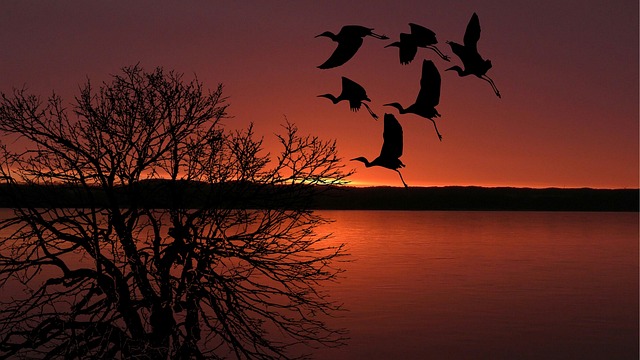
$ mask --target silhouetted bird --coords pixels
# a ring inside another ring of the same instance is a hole
[[[394,42],[384,47],[399,47],[399,53],[400,63],[403,65],[409,64],[415,57],[418,49],[415,38],[410,34],[404,33],[400,33],[400,41]]]
[[[430,120],[433,124],[438,137],[441,141],[442,137],[437,128],[436,122],[433,118],[441,116],[435,108],[439,103],[441,83],[441,78],[439,72],[431,60],[423,60],[419,92],[415,102],[406,108],[396,102],[383,105],[397,108],[400,114],[412,113]]]
[[[408,187],[398,169],[406,166],[398,159],[402,155],[403,147],[403,134],[401,125],[393,115],[384,113],[384,122],[383,145],[379,156],[370,163],[365,157],[358,157],[350,160],[355,161],[360,161],[364,163],[366,167],[379,166],[396,171],[399,175],[404,186]]]
[[[427,48],[435,51],[443,60],[450,61],[449,57],[444,54],[434,45],[438,43],[434,32],[422,26],[413,23],[409,23],[411,30],[411,34],[403,33],[400,34],[400,41],[392,43],[384,47],[399,47],[399,54],[401,65],[409,64],[416,56],[418,47]]]
[[[496,95],[500,98],[501,96],[493,80],[485,74],[492,66],[491,61],[482,58],[477,49],[477,43],[480,37],[481,30],[478,15],[474,12],[467,26],[463,39],[464,45],[459,44],[451,41],[447,41],[454,53],[459,57],[463,64],[464,70],[458,66],[454,66],[445,70],[453,70],[457,71],[458,75],[462,77],[470,75],[474,75],[488,82],[492,87]]]
[[[371,101],[368,97],[364,88],[355,82],[345,77],[342,77],[342,93],[337,97],[331,94],[326,94],[318,95],[318,97],[325,97],[331,100],[335,104],[339,103],[340,101],[347,100],[349,103],[351,111],[358,111],[362,105],[364,105],[373,118],[377,120],[378,116],[374,113],[372,111],[369,106],[362,101]]]
[[[338,34],[327,31],[315,37],[325,36],[330,38],[339,44],[332,54],[323,64],[317,67],[323,69],[333,68],[342,65],[352,58],[361,46],[365,36],[370,36],[375,38],[385,40],[389,38],[384,35],[379,35],[372,32],[373,29],[357,25],[347,25],[342,27],[342,28]]]

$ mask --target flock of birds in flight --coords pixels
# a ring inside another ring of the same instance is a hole
[[[492,66],[491,61],[483,59],[476,46],[481,32],[478,16],[474,12],[467,26],[463,40],[463,44],[447,41],[452,51],[460,60],[465,68],[455,66],[445,69],[457,72],[460,77],[473,75],[489,83],[496,95],[500,98],[500,93],[492,79],[485,74]],[[382,105],[396,108],[400,114],[411,113],[430,120],[440,141],[442,137],[434,119],[441,116],[435,108],[439,104],[441,81],[440,73],[432,61],[424,59],[422,65],[422,72],[419,92],[414,103],[405,108],[398,101]],[[332,55],[317,68],[324,69],[334,68],[344,64],[354,56],[363,43],[365,36],[388,41],[388,37],[374,33],[372,28],[356,25],[346,25],[336,34],[327,31],[315,37],[325,36],[338,43]],[[366,167],[379,166],[397,171],[404,186],[408,187],[399,170],[405,166],[400,159],[403,149],[403,138],[402,127],[394,115],[385,112],[384,120],[383,145],[379,156],[370,162],[364,157],[358,157],[350,160],[362,161]],[[415,57],[419,48],[431,49],[442,59],[449,62],[450,58],[436,47],[437,40],[434,32],[422,26],[410,23],[411,33],[400,33],[400,40],[384,47],[398,47],[400,63],[404,65],[409,64]],[[349,102],[351,111],[358,111],[363,104],[372,117],[377,121],[378,117],[364,101],[371,102],[362,86],[346,77],[342,77],[342,92],[337,96],[328,93],[317,96],[330,99],[335,105],[343,100]]]

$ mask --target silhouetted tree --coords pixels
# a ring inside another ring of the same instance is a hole
[[[69,109],[55,93],[45,101],[20,89],[11,94],[0,94],[0,130],[5,140],[0,149],[0,178],[5,182],[1,196],[13,202],[12,215],[0,221],[0,346],[0,357],[79,358],[290,358],[300,355],[298,345],[339,345],[344,339],[342,330],[328,327],[326,317],[341,307],[324,294],[320,284],[337,276],[336,257],[343,255],[342,245],[325,244],[327,239],[313,231],[327,220],[308,210],[310,199],[321,184],[342,184],[347,175],[336,154],[335,143],[299,135],[297,127],[287,122],[278,138],[282,150],[271,159],[251,129],[226,131],[223,126],[227,106],[220,87],[208,92],[197,79],[186,81],[181,74],[159,68],[147,73],[138,65],[126,68],[96,89],[88,80]],[[81,207],[60,207],[60,192],[65,202],[80,198]],[[24,184],[30,184],[39,195],[26,202]]]

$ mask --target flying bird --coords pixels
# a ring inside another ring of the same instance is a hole
[[[464,45],[459,44],[451,41],[447,41],[454,53],[459,57],[463,64],[464,70],[458,66],[451,67],[445,70],[453,70],[457,72],[459,76],[464,77],[464,76],[473,75],[488,82],[497,96],[501,97],[500,93],[492,79],[486,75],[487,71],[492,67],[491,61],[482,58],[477,49],[477,43],[480,37],[481,30],[478,15],[474,12],[467,26],[463,39]]]
[[[339,44],[338,45],[330,57],[322,64],[317,68],[326,69],[337,67],[342,65],[352,58],[361,46],[365,36],[370,36],[375,38],[385,40],[389,38],[387,36],[374,33],[372,28],[369,28],[357,25],[347,25],[342,27],[339,33],[337,34],[327,31],[316,36],[316,38],[323,36],[328,37]]]
[[[406,108],[396,102],[383,105],[394,107],[402,114],[411,113],[429,119],[433,124],[438,137],[442,142],[442,137],[439,132],[434,118],[441,117],[435,108],[439,103],[441,83],[441,78],[437,69],[431,60],[423,60],[422,69],[422,73],[420,83],[420,89],[417,97],[414,103]]]
[[[403,133],[401,125],[393,115],[384,113],[384,120],[383,145],[379,156],[370,162],[364,157],[358,157],[350,160],[355,161],[360,161],[364,163],[366,167],[379,166],[396,171],[399,175],[404,186],[408,187],[398,169],[406,166],[399,159],[402,154],[403,148]]]
[[[415,58],[418,49],[415,38],[410,34],[404,33],[400,33],[400,41],[396,41],[384,47],[395,47],[399,48],[399,53],[400,63],[403,65],[409,64]]]
[[[417,53],[418,47],[428,48],[436,52],[440,57],[446,61],[450,61],[449,57],[441,52],[435,45],[438,43],[434,32],[427,28],[417,24],[409,23],[411,30],[411,34],[403,33],[400,34],[400,41],[394,42],[384,47],[399,47],[399,55],[401,64],[405,65],[410,63],[415,57]]]
[[[368,97],[364,88],[355,82],[345,77],[342,77],[342,91],[338,97],[331,94],[326,94],[318,95],[318,97],[324,97],[330,99],[335,104],[336,104],[344,100],[348,101],[351,111],[358,111],[363,104],[372,117],[377,120],[378,117],[364,101],[371,101]]]

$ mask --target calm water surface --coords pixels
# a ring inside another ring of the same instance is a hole
[[[351,338],[348,345],[337,349],[320,349],[313,354],[319,359],[638,359],[638,269],[638,213],[471,212],[323,211],[323,215],[336,221],[321,228],[320,232],[334,232],[333,242],[346,242],[351,261],[340,266],[346,271],[340,281],[325,287],[347,310],[331,321],[333,326],[349,328]]]
[[[346,347],[316,351],[317,359],[638,359],[638,254],[638,213],[484,212],[326,211],[322,214],[337,221],[322,230],[334,232],[335,240],[347,243],[353,262],[342,265],[346,271],[339,283],[330,285],[328,289],[348,310],[332,323],[349,329],[351,340]]]

